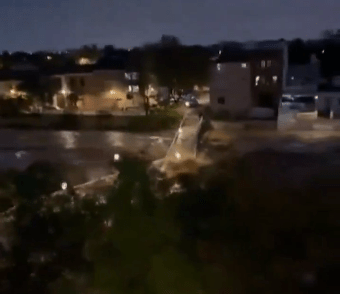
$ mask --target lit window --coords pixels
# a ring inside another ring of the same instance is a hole
[[[319,99],[318,98],[318,96],[315,96],[315,100]]]
[[[271,60],[267,60],[267,67],[270,67],[271,65]]]
[[[219,97],[217,100],[218,104],[225,104],[225,98],[223,97]]]
[[[131,74],[127,73],[125,73],[125,77],[126,79],[131,80]]]
[[[130,93],[131,91],[132,93],[132,86],[130,84],[128,88]]]
[[[261,67],[264,68],[265,68],[265,60],[262,60],[261,63]]]
[[[217,70],[219,70],[220,72],[221,68],[221,64],[217,64]]]
[[[256,76],[255,81],[255,85],[257,86],[260,79],[260,76]]]
[[[272,79],[273,77],[273,82],[277,82],[277,78],[278,80],[277,76],[273,76]]]
[[[221,49],[220,51],[219,49],[219,56],[222,52]]]
[[[136,86],[132,86],[132,92],[137,93],[139,91],[139,87],[137,84]]]
[[[247,66],[247,64],[245,63],[243,63],[241,64],[242,68],[246,68]]]

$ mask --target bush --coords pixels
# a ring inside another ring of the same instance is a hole
[[[19,106],[17,100],[13,99],[0,99],[0,115],[4,117],[11,117],[19,115],[20,111]]]

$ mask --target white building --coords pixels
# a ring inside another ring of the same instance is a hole
[[[251,76],[251,71],[249,63],[245,62],[226,62],[222,63],[216,63],[212,65],[210,72],[210,105],[213,112],[218,113],[228,113],[231,117],[248,116],[250,112],[252,105]]]

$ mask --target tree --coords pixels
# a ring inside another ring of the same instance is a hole
[[[90,45],[85,45],[83,46],[77,51],[76,56],[76,60],[79,60],[80,58],[84,58],[88,59],[93,62],[95,62],[100,58],[101,54],[96,44],[92,44]]]
[[[33,201],[39,199],[42,195],[46,195],[55,191],[59,190],[62,182],[62,177],[59,171],[53,165],[48,162],[41,161],[43,162],[36,162],[31,165],[23,172],[16,176],[14,183],[16,187],[18,194],[24,199],[29,201]]]
[[[44,101],[45,94],[46,88],[42,84],[39,78],[40,77],[30,77],[20,83],[17,87],[17,89],[21,92],[23,92],[27,93],[27,97],[31,100],[35,99],[39,99],[40,101]]]
[[[322,39],[331,39],[334,35],[334,30],[328,29],[323,31],[322,31],[320,35]]]
[[[106,45],[105,47],[104,45],[103,53],[105,57],[115,55],[116,51],[113,45]]]
[[[177,37],[170,35],[162,35],[160,42],[160,45],[163,47],[177,47],[181,45],[180,41]]]
[[[289,43],[288,49],[289,55],[289,63],[296,64],[302,64],[309,63],[310,61],[310,52],[308,51],[304,42],[302,39],[295,39]]]
[[[73,93],[71,93],[67,98],[70,102],[71,107],[75,109],[77,109],[77,103],[79,100],[79,98],[77,94]]]

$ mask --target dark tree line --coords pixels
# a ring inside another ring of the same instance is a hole
[[[163,36],[159,42],[145,45],[141,48],[134,49],[131,53],[131,64],[134,64],[141,74],[141,88],[145,89],[149,83],[155,82],[160,86],[171,88],[176,88],[191,89],[195,85],[206,85],[208,82],[208,72],[210,53],[207,49],[202,46],[189,46],[181,45],[180,41],[175,37],[171,36]]]

